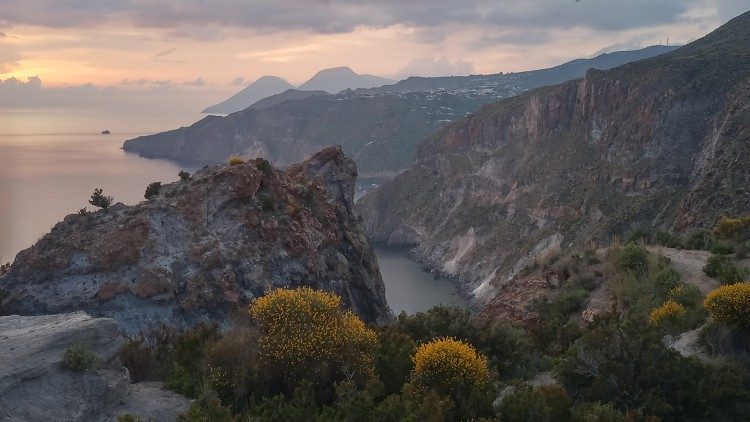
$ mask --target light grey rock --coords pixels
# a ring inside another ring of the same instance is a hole
[[[17,421],[77,421],[92,420],[104,409],[115,406],[128,391],[129,379],[127,369],[122,366],[117,356],[124,339],[120,334],[113,319],[93,318],[82,312],[74,313],[28,317],[15,315],[0,317],[0,420]],[[86,372],[77,372],[62,367],[61,360],[67,348],[82,343],[98,357],[96,367]]]
[[[163,390],[157,382],[130,384],[129,371],[119,362],[118,353],[124,341],[114,320],[109,318],[94,318],[83,312],[36,316],[22,316],[14,315],[0,317],[0,421],[112,421],[124,414],[132,414],[144,421],[172,421],[190,407],[190,400],[174,392]],[[65,351],[73,345],[84,345],[96,355],[96,366],[89,371],[79,372],[67,369],[61,363]]]

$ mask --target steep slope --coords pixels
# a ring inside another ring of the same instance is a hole
[[[327,95],[327,92],[318,90],[316,91],[301,91],[294,89],[289,89],[281,93],[264,98],[250,105],[249,108],[254,109],[263,109],[272,107],[287,101],[304,99],[312,96],[321,95]]]
[[[361,200],[359,207],[376,242],[417,245],[418,256],[433,269],[458,277],[481,301],[492,296],[497,287],[505,283],[533,257],[560,246],[566,247],[622,233],[634,222],[681,229],[711,225],[721,214],[740,215],[750,210],[750,13],[746,13],[701,39],[670,53],[605,71],[589,71],[583,79],[539,89],[492,104],[428,137],[419,147],[417,162],[390,182]]]
[[[391,93],[436,90],[459,91],[477,93],[481,90],[500,90],[509,87],[514,87],[516,91],[510,94],[519,93],[526,90],[542,86],[557,84],[573,79],[582,77],[590,69],[607,70],[628,63],[652,57],[675,50],[677,46],[656,45],[633,51],[620,51],[602,54],[592,58],[582,59],[577,59],[549,68],[514,73],[481,75],[434,77],[411,77],[393,84],[367,90],[357,90],[357,92],[380,93]]]
[[[252,299],[278,287],[310,286],[342,295],[345,304],[365,320],[376,321],[388,315],[383,285],[371,245],[352,206],[357,166],[337,147],[331,147],[283,171],[275,170],[262,161],[202,169],[192,179],[163,186],[156,197],[133,206],[116,205],[106,212],[69,215],[33,246],[19,253],[7,273],[0,280],[3,312],[30,315],[77,310],[114,318],[125,333],[134,333],[161,321],[178,326],[208,320],[223,320],[234,310],[240,311]]]
[[[327,145],[338,144],[357,162],[361,176],[391,177],[412,163],[418,141],[451,121],[461,118],[486,103],[513,95],[538,86],[565,80],[570,76],[581,77],[588,66],[605,67],[671,50],[675,47],[658,46],[633,52],[622,52],[564,64],[554,68],[504,75],[487,75],[439,78],[414,78],[380,89],[346,91],[334,96],[313,96],[295,99],[289,97],[301,95],[300,91],[290,91],[260,101],[246,110],[221,118],[210,116],[188,127],[127,140],[123,146],[124,150],[151,158],[164,158],[203,164],[222,162],[231,155],[263,156],[278,165],[285,165]],[[406,92],[386,92],[390,89]]]
[[[245,109],[248,106],[264,98],[281,93],[295,87],[279,77],[273,76],[263,76],[242,90],[221,103],[208,107],[201,112],[205,113],[228,114]]]
[[[325,91],[331,94],[335,94],[346,89],[367,88],[371,88],[393,83],[394,81],[389,79],[367,74],[358,74],[348,67],[337,67],[335,68],[325,69],[320,71],[307,81],[300,85],[297,89],[301,91],[309,91],[320,90]]]
[[[252,108],[224,117],[209,116],[188,127],[128,140],[122,145],[125,151],[137,153],[142,156],[166,158],[196,162],[200,164],[222,162],[234,154],[252,157],[261,156],[278,165],[285,165],[299,160],[315,151],[332,144],[341,144],[345,152],[356,161],[361,176],[391,176],[412,162],[417,141],[447,123],[460,117],[479,106],[479,101],[463,96],[440,93],[416,93],[396,95],[381,95],[363,98],[343,93],[336,96],[318,95],[299,100],[289,100],[267,108],[258,109]]]

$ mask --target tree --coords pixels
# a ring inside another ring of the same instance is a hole
[[[181,181],[185,181],[190,179],[191,177],[189,172],[182,170],[178,173],[178,175]]]
[[[107,196],[103,195],[103,190],[100,188],[96,188],[89,199],[89,203],[92,205],[102,209],[106,212],[111,205],[113,201],[113,196]]]
[[[147,187],[144,196],[145,199],[151,199],[151,198],[159,193],[161,186],[161,182],[151,182]]]

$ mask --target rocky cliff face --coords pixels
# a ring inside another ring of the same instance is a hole
[[[552,68],[510,74],[476,75],[463,77],[413,78],[385,87],[343,92],[337,95],[309,95],[299,91],[288,91],[261,101],[248,108],[225,117],[209,116],[188,127],[127,140],[123,146],[124,150],[151,158],[164,158],[203,164],[223,162],[231,155],[261,156],[278,165],[286,165],[300,160],[312,153],[332,144],[341,144],[346,153],[356,161],[361,176],[390,178],[413,163],[417,142],[452,121],[462,118],[484,104],[534,88],[581,77],[590,68],[604,69],[670,51],[676,47],[655,46],[640,50],[605,54],[589,59],[579,59]]]
[[[178,325],[216,319],[222,320],[237,308],[241,313],[251,299],[279,287],[309,286],[334,292],[342,296],[346,305],[368,322],[388,316],[383,284],[371,245],[352,203],[357,166],[336,147],[331,147],[283,171],[274,169],[262,160],[202,169],[189,180],[164,185],[157,196],[133,206],[115,205],[109,211],[69,215],[33,246],[19,253],[7,273],[0,278],[0,288],[4,293],[3,311],[29,315],[79,310],[116,319],[124,332],[133,333],[160,321]]]
[[[418,256],[433,269],[459,278],[481,301],[489,299],[531,259],[561,246],[582,245],[592,240],[605,240],[637,223],[682,229],[711,225],[721,214],[740,214],[750,210],[750,16],[747,12],[700,40],[665,55],[625,65],[609,71],[589,71],[583,79],[532,91],[491,105],[427,138],[419,147],[417,163],[360,202],[360,209],[376,242],[417,245]]]

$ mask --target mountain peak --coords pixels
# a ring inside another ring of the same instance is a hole
[[[333,94],[347,89],[366,88],[372,88],[392,83],[396,81],[367,74],[358,74],[350,68],[346,66],[337,67],[320,70],[310,79],[297,88],[302,91],[321,90]]]
[[[205,113],[228,114],[242,110],[260,100],[283,92],[294,87],[285,80],[277,76],[269,75],[264,75],[228,99],[216,105],[208,107],[201,112]]]

